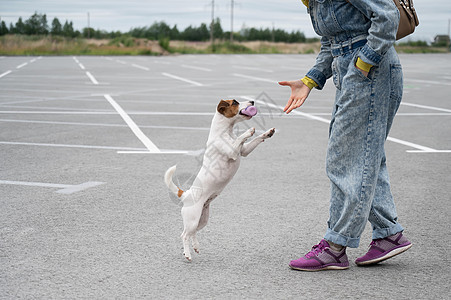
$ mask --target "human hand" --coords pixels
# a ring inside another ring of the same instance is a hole
[[[283,111],[287,113],[288,114],[293,110],[299,108],[305,101],[309,95],[310,91],[311,91],[309,87],[304,84],[301,80],[298,80],[294,81],[280,81],[279,84],[283,86],[289,86],[291,89],[291,94],[289,99]]]
[[[366,71],[360,68],[356,65],[354,66],[366,77],[368,77],[369,72]]]

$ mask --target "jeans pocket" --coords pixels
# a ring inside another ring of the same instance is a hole
[[[391,64],[390,67],[390,98],[398,103],[401,101],[403,92],[403,76],[401,64],[396,63],[398,64]]]
[[[357,68],[356,64],[358,57],[359,51],[356,51],[354,54],[352,61],[351,59],[351,64],[349,67],[350,71],[356,73],[358,77],[359,77],[365,81],[370,82],[372,81],[373,72],[375,68],[376,67],[372,67],[370,71],[367,76],[364,75],[361,70]]]

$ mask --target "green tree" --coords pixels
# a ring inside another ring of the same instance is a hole
[[[19,34],[25,34],[25,24],[23,22],[21,17],[19,17],[18,21],[16,23],[15,27],[12,28],[12,33]]]
[[[1,21],[0,28],[0,36],[3,35],[5,35],[9,33],[9,31],[4,21]]]
[[[25,34],[31,35],[44,34],[48,34],[48,30],[47,19],[45,14],[38,14],[36,11],[29,19],[25,21]]]
[[[215,18],[217,19],[213,22],[213,37],[216,38],[220,39],[223,38],[223,34],[224,34],[219,18]]]
[[[52,22],[51,31],[50,31],[52,35],[62,35],[63,32],[62,27],[62,26],[59,20],[55,17]]]
[[[73,28],[73,24],[71,20],[71,22],[69,22],[66,20],[63,26],[62,33],[64,36],[69,37],[75,37],[75,33]]]
[[[97,31],[90,27],[84,27],[82,31],[82,36],[85,38],[97,38],[97,39],[101,38],[101,34],[102,35],[100,31]]]

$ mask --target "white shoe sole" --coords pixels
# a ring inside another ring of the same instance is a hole
[[[411,248],[412,244],[410,244],[403,247],[398,248],[392,251],[381,257],[375,259],[362,262],[356,262],[357,265],[361,266],[375,264],[383,261],[393,257],[406,251]]]

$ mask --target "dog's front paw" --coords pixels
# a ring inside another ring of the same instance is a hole
[[[245,133],[245,137],[246,139],[252,137],[255,133],[255,128],[252,128],[248,129]]]
[[[271,128],[271,129],[264,133],[263,135],[263,139],[265,139],[269,138],[273,136],[275,132],[275,128]]]

